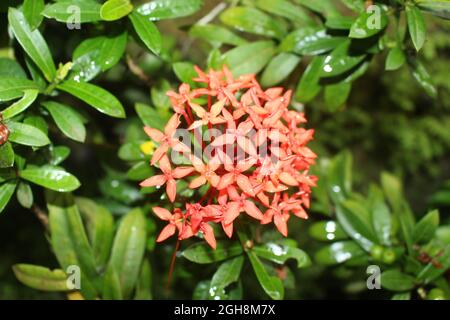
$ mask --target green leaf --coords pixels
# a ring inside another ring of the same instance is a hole
[[[51,82],[54,78],[56,74],[56,69],[49,49],[43,37],[37,29],[32,31],[22,12],[13,8],[9,8],[8,15],[8,20],[15,37],[27,54],[39,68],[43,73],[47,81]]]
[[[421,62],[416,59],[410,58],[408,61],[413,77],[415,78],[418,83],[430,97],[435,98],[437,97],[437,90],[435,86],[434,85],[433,80],[431,76]]]
[[[68,291],[67,284],[67,276],[63,270],[59,269],[51,270],[45,267],[27,264],[15,264],[12,268],[15,275],[18,280],[22,283],[34,289],[45,291]]]
[[[386,64],[385,69],[389,71],[393,70],[397,70],[399,68],[405,63],[406,59],[405,53],[404,53],[402,49],[397,46],[388,51],[389,52],[386,60]]]
[[[0,185],[0,213],[3,211],[14,193],[17,183],[15,180],[11,180],[13,181],[8,181]]]
[[[120,19],[125,16],[126,16],[133,10],[133,6],[129,0],[108,0],[101,6],[100,13],[101,18],[106,21],[112,21]]]
[[[333,265],[343,263],[352,259],[362,258],[367,254],[361,249],[361,247],[353,241],[339,241],[331,244],[319,250],[315,255],[315,259],[319,264],[328,265]]]
[[[346,38],[342,37],[334,37],[328,34],[325,29],[321,29],[308,27],[299,29],[292,32],[284,38],[280,45],[280,50],[282,51],[293,52],[302,55],[309,55],[314,56],[331,51],[343,42]]]
[[[333,241],[337,241],[342,240],[348,238],[348,236],[340,225],[334,221],[321,221],[313,224],[309,229],[309,235],[315,239],[321,241],[326,241],[328,242]]]
[[[412,5],[406,5],[406,14],[408,26],[409,33],[415,48],[418,52],[421,49],[425,41],[426,35],[426,27],[424,18],[422,14],[418,8]]]
[[[450,1],[448,0],[417,0],[415,3],[419,8],[436,16],[446,19],[450,19]]]
[[[418,273],[417,278],[427,284],[435,280],[447,271],[450,267],[450,246],[441,243],[434,249],[437,249],[438,255],[434,257],[434,262],[435,263],[431,262],[424,266],[422,270]],[[434,265],[437,264],[437,267]]]
[[[439,210],[434,210],[429,212],[415,225],[412,238],[414,243],[425,244],[429,242],[435,235],[437,229],[439,225]]]
[[[39,129],[33,126],[24,123],[14,122],[9,122],[7,125],[10,132],[9,141],[19,144],[36,147],[41,147],[49,144],[50,142],[46,134]]]
[[[352,25],[349,33],[349,37],[359,39],[367,38],[375,35],[382,31],[387,25],[388,19],[385,13],[381,11],[381,7],[376,7],[379,12],[367,11],[363,11]]]
[[[137,285],[136,286],[136,290],[134,299],[137,300],[151,300],[152,298],[151,286],[152,284],[152,272],[150,263],[146,260],[144,260],[141,267],[141,270]]]
[[[229,65],[234,76],[238,76],[246,74],[255,73],[255,74],[262,70],[266,64],[270,61],[275,52],[273,42],[269,41],[257,41],[248,44],[242,45],[226,52],[223,56],[225,62]]]
[[[12,100],[23,96],[25,90],[37,90],[39,89],[37,84],[27,79],[17,78],[2,78],[2,80],[0,83],[0,102]]]
[[[377,239],[371,227],[369,213],[364,204],[354,200],[345,200],[342,204],[336,207],[336,217],[340,224],[349,236],[353,238],[356,242],[360,244],[363,249],[369,252],[374,243]]]
[[[88,82],[102,72],[111,68],[119,62],[125,52],[127,41],[127,31],[115,35],[109,36],[100,36],[84,40],[79,44],[73,53],[73,63],[69,77],[76,81],[83,81]]]
[[[81,292],[86,299],[92,299],[96,298],[96,293],[93,284],[99,285],[100,279],[96,269],[95,261],[92,249],[89,245],[88,239],[77,207],[74,202],[72,195],[68,193],[46,192],[47,207],[49,214],[49,223],[52,248],[61,267],[65,270],[71,266],[79,266],[81,273]]]
[[[69,156],[71,151],[68,147],[64,146],[55,146],[51,148],[51,158],[49,161],[50,164],[54,165],[58,165],[62,162]]]
[[[278,264],[283,264],[289,259],[295,259],[297,263],[297,268],[302,268],[310,265],[311,262],[307,254],[302,250],[298,248],[285,245],[281,245],[276,243],[267,243],[264,245],[259,246],[255,246],[251,249],[255,254],[261,258],[266,259]]]
[[[304,72],[300,80],[295,93],[295,97],[299,102],[306,103],[310,101],[320,92],[321,88],[320,84],[319,84],[321,68],[322,68],[324,60],[322,56],[315,56],[312,60]]]
[[[210,247],[205,243],[196,243],[192,245],[186,249],[182,252],[183,257],[184,257],[190,261],[200,264],[206,264],[221,261],[236,256],[241,255],[243,252],[241,245],[237,242],[221,241],[217,241],[217,246],[215,250]]]
[[[142,143],[145,143],[142,141],[134,141],[122,145],[119,149],[118,154],[119,158],[126,161],[135,161],[142,160],[146,157],[145,156],[141,150],[140,147]]]
[[[256,0],[255,4],[259,8],[269,13],[277,15],[291,20],[297,22],[304,22],[307,24],[313,24],[314,20],[300,7],[286,0]]]
[[[258,281],[264,290],[272,299],[277,300],[282,300],[284,296],[284,288],[281,279],[275,276],[271,276],[267,271],[257,256],[253,251],[246,251]]]
[[[190,84],[191,86],[196,85],[192,78],[196,78],[198,75],[194,68],[193,64],[189,62],[177,62],[172,65],[174,73],[176,74],[177,78],[181,80],[182,82]]]
[[[41,14],[44,9],[45,5],[44,0],[25,0],[22,9],[25,17],[32,30],[36,29],[40,25],[41,21],[42,23],[43,15]]]
[[[42,103],[42,104],[50,113],[53,119],[60,130],[68,137],[76,141],[81,142],[85,141],[86,134],[86,130],[82,121],[80,114],[70,107],[53,101],[47,101]]]
[[[127,174],[127,178],[134,181],[141,181],[145,179],[154,175],[154,171],[147,161],[143,161],[136,163],[133,167],[128,170]]]
[[[41,167],[29,166],[25,169],[19,172],[19,175],[21,178],[33,183],[55,191],[62,192],[68,192],[72,191],[76,189],[80,186],[80,183],[76,177],[61,168],[49,165],[46,165]]]
[[[110,116],[118,118],[125,118],[125,112],[123,107],[119,100],[109,92],[102,88],[92,84],[80,82],[78,82],[71,80],[67,80],[57,86],[57,88],[70,94],[76,97],[90,105],[99,111]]]
[[[129,297],[136,284],[145,249],[146,239],[146,221],[141,209],[134,209],[126,214],[120,223],[114,241],[110,261],[110,263],[117,272],[119,277],[123,296],[125,299]]]
[[[36,99],[38,95],[39,91],[35,89],[29,89],[23,91],[24,94],[22,98],[18,101],[14,103],[10,106],[1,112],[1,116],[2,115],[4,120],[11,118],[22,112],[28,108]]]
[[[268,15],[257,9],[249,7],[232,7],[223,12],[220,16],[221,21],[225,24],[235,28],[241,31],[259,35],[281,39],[286,34],[286,29],[283,24],[280,23]]]
[[[356,20],[352,17],[346,16],[331,16],[327,18],[325,25],[328,28],[338,30],[347,30],[351,29],[352,26],[355,21]]]
[[[120,281],[118,274],[118,273],[112,265],[109,265],[105,273],[103,280],[102,298],[106,300],[123,300],[123,298]]]
[[[333,201],[337,204],[348,197],[351,193],[352,189],[352,156],[348,151],[344,151],[338,155],[333,158],[330,164],[328,171],[328,176],[327,178],[329,194]]]
[[[238,281],[240,277],[242,268],[244,261],[244,256],[239,256],[223,262],[214,274],[211,280],[210,284],[210,288],[208,291],[210,298],[214,299],[217,297],[221,298],[227,296],[225,290],[229,285],[233,283]]]
[[[325,58],[323,66],[321,70],[320,77],[331,77],[340,75],[350,70],[355,67],[359,64],[365,59],[366,55],[362,54],[355,55],[350,52],[351,43],[348,41],[342,43],[337,47],[328,55]]]
[[[26,208],[30,208],[33,204],[33,195],[32,190],[29,184],[23,181],[19,183],[16,194],[18,202],[24,207]]]
[[[381,275],[381,285],[385,288],[389,290],[396,291],[407,291],[413,289],[415,285],[415,278],[409,275],[405,274],[398,270],[393,269],[383,272]]]
[[[339,12],[333,2],[333,0],[322,0],[318,1],[304,0],[295,0],[295,2],[296,2],[315,12],[323,15],[327,17],[331,15],[335,15]]]
[[[162,39],[161,35],[159,31],[153,22],[152,22],[146,17],[142,15],[137,12],[133,12],[129,17],[137,34],[147,47],[150,50],[157,55],[161,52],[162,44]]]
[[[45,10],[43,11],[43,15],[47,18],[51,18],[61,22],[74,24],[79,23],[86,23],[99,21],[101,20],[100,11],[101,5],[95,1],[87,0],[63,0],[46,6]]]
[[[242,45],[247,43],[247,41],[229,30],[223,27],[215,25],[209,24],[200,25],[198,24],[194,24],[189,31],[189,33],[192,37],[196,37],[204,39],[208,41],[213,44],[227,44],[237,46]]]
[[[327,107],[327,112],[336,112],[345,102],[348,98],[350,94],[352,86],[351,83],[345,82],[339,82],[341,83],[330,84],[325,87],[325,103]]]
[[[404,292],[402,293],[398,293],[392,296],[391,299],[392,300],[401,300],[399,301],[406,300],[411,300],[411,293],[409,292]]]
[[[12,78],[27,79],[27,75],[19,63],[15,60],[8,58],[4,57],[0,57],[0,76],[2,79],[7,78]]]
[[[261,78],[261,82],[262,86],[267,87],[273,86],[281,82],[290,75],[300,62],[301,58],[293,54],[287,53],[282,52],[273,58],[267,66],[263,73]]]
[[[151,107],[142,103],[136,103],[135,108],[136,112],[141,120],[144,124],[150,127],[155,128],[161,131],[164,129],[165,124],[169,118],[169,114],[165,114],[163,115],[154,108]]]
[[[155,0],[144,4],[137,8],[137,11],[148,18],[152,21],[177,18],[187,16],[193,14],[201,8],[203,4],[203,0]]]
[[[390,240],[392,228],[392,218],[389,209],[385,203],[383,193],[378,187],[373,185],[369,190],[369,197],[370,213],[373,229],[380,243],[387,246],[391,246],[391,240]]]
[[[10,142],[7,142],[0,146],[0,168],[5,168],[12,167],[14,163],[14,151],[12,146]]]
[[[85,221],[88,235],[93,251],[97,267],[102,268],[105,266],[110,255],[114,232],[114,221],[110,212],[104,207],[87,198],[76,197],[76,202],[84,221]]]

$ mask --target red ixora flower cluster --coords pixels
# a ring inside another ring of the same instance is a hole
[[[153,208],[154,213],[169,224],[160,232],[157,242],[163,241],[177,232],[180,240],[202,233],[204,238],[211,247],[216,248],[216,241],[211,223],[220,224],[228,237],[232,237],[234,220],[243,212],[263,225],[273,222],[280,232],[287,237],[287,222],[292,214],[304,219],[308,217],[304,209],[309,207],[311,188],[316,185],[317,178],[308,173],[310,165],[314,163],[316,156],[306,145],[312,139],[314,130],[301,127],[306,121],[303,113],[288,109],[292,92],[279,87],[263,90],[253,74],[241,76],[235,79],[227,67],[220,71],[209,70],[208,74],[196,67],[198,77],[193,80],[199,83],[200,88],[194,89],[184,83],[180,85],[178,92],[168,91],[168,95],[175,112],[165,127],[164,132],[148,127],[144,128],[149,137],[159,145],[151,158],[151,166],[158,164],[162,173],[151,177],[140,183],[142,187],[166,185],[166,192],[170,201],[174,203],[176,196],[176,180],[183,179],[189,180],[189,188],[195,189],[204,185],[209,188],[198,202],[185,204],[185,209],[175,208],[173,212],[161,207]],[[197,152],[184,141],[177,139],[175,133],[184,127],[199,142],[194,145],[209,156]],[[184,157],[189,165],[177,166],[169,158],[171,149]],[[216,130],[206,145],[199,131],[203,129]]]

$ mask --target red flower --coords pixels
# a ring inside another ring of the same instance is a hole
[[[166,183],[166,193],[172,203],[176,197],[176,179],[187,180],[189,188],[196,190],[192,201],[183,200],[185,209],[174,208],[173,213],[157,206],[154,211],[159,218],[170,223],[162,230],[157,241],[163,241],[178,231],[178,239],[182,240],[200,234],[214,249],[216,244],[213,225],[220,224],[228,237],[232,237],[235,220],[243,213],[262,224],[274,223],[281,234],[288,236],[288,219],[293,215],[303,219],[308,217],[305,209],[309,207],[311,188],[316,185],[317,178],[309,174],[309,168],[315,161],[316,156],[306,145],[313,138],[314,130],[301,127],[306,121],[305,114],[288,109],[291,97],[291,91],[284,92],[283,88],[262,89],[253,75],[245,75],[236,79],[226,67],[219,71],[210,70],[206,73],[195,67],[199,77],[192,79],[202,84],[202,88],[193,89],[187,84],[180,85],[178,92],[167,92],[175,112],[162,133],[154,128],[145,127],[145,131],[159,146],[152,156],[151,165],[159,164],[162,173],[142,181],[141,186],[161,186]],[[187,136],[195,138],[194,149],[185,141],[181,142],[174,138],[175,130],[183,128],[189,131]],[[171,150],[179,153],[191,166],[172,166],[168,156]],[[210,141],[202,141],[201,129],[215,129],[209,133]],[[198,101],[206,101],[202,106]]]

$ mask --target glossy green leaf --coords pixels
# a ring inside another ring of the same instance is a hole
[[[405,63],[406,59],[405,53],[404,53],[402,49],[397,46],[388,51],[389,52],[386,60],[386,64],[385,69],[389,71],[391,70],[395,70],[399,68]]]
[[[338,155],[333,158],[328,169],[328,190],[331,198],[336,204],[347,198],[351,194],[352,188],[352,156],[348,151],[344,151]]]
[[[164,128],[165,124],[169,118],[169,115],[167,114],[162,115],[158,110],[147,105],[140,103],[136,103],[135,108],[136,112],[143,123],[148,126],[162,131]]]
[[[27,79],[27,75],[21,66],[17,61],[10,58],[2,57],[0,57],[0,76],[2,79],[7,78],[12,78]]]
[[[104,207],[87,198],[81,198],[76,198],[76,203],[85,222],[88,235],[96,262],[97,266],[101,268],[105,266],[110,255],[114,232],[114,221],[110,212]]]
[[[409,292],[405,292],[401,293],[398,293],[392,296],[391,299],[392,300],[401,300],[399,301],[406,300],[410,300],[411,298],[411,293]]]
[[[337,47],[328,55],[326,56],[320,73],[321,77],[331,77],[340,75],[350,70],[355,67],[359,64],[365,59],[366,55],[364,54],[353,55],[350,51],[350,42],[347,41],[342,43]]]
[[[17,78],[2,78],[2,81],[0,81],[0,102],[12,100],[23,96],[25,90],[37,90],[39,89],[37,84],[27,79]]]
[[[450,246],[446,245],[438,244],[440,245],[436,248],[438,253],[434,258],[434,261],[429,263],[423,267],[418,274],[417,278],[427,284],[435,280],[447,271],[450,267]]]
[[[256,0],[255,3],[258,8],[272,14],[278,15],[285,18],[289,19],[293,21],[302,23],[303,22],[307,24],[313,24],[314,22],[310,16],[306,13],[304,9],[298,6],[293,4],[287,0]]]
[[[22,112],[28,108],[36,99],[38,95],[39,91],[35,89],[28,89],[23,91],[24,94],[22,98],[1,112],[1,114],[4,120],[11,118]]]
[[[50,151],[51,151],[51,157],[49,161],[50,164],[54,165],[58,165],[62,162],[69,156],[71,151],[68,147],[64,146],[53,146]]]
[[[154,175],[155,174],[153,168],[151,167],[147,161],[143,161],[136,163],[127,173],[127,178],[131,180],[137,181],[141,181],[145,179]]]
[[[436,16],[446,19],[450,19],[450,1],[446,0],[416,0],[416,4],[420,9],[430,13]]]
[[[73,108],[54,101],[47,101],[42,103],[42,104],[49,112],[59,129],[68,137],[76,141],[81,142],[85,141],[86,134],[86,130],[79,114]]]
[[[267,87],[273,86],[279,83],[289,76],[297,66],[300,62],[301,58],[296,55],[282,52],[273,58],[267,66],[263,73],[261,78],[261,82],[262,86]]]
[[[144,260],[142,264],[140,273],[137,285],[136,286],[136,290],[134,298],[136,300],[151,300],[152,298],[152,294],[151,290],[152,284],[152,273],[151,266],[148,260]]]
[[[323,57],[319,56],[315,56],[304,72],[300,80],[295,93],[295,98],[300,102],[306,103],[312,100],[319,93],[321,89],[321,85],[319,84],[321,69],[323,65]]]
[[[415,59],[409,59],[408,62],[413,76],[419,84],[430,97],[435,98],[437,97],[437,90],[435,86],[434,85],[433,79],[424,66],[421,62]]]
[[[110,263],[117,272],[120,280],[122,294],[124,298],[128,298],[137,282],[142,261],[145,249],[146,237],[146,221],[141,209],[134,209],[126,214],[124,218],[121,221],[114,240],[110,261]]]
[[[324,25],[328,28],[338,30],[347,30],[351,29],[352,25],[354,24],[355,20],[353,17],[345,16],[332,16],[328,17]]]
[[[256,8],[246,7],[232,7],[223,12],[220,16],[221,21],[225,24],[241,31],[264,36],[278,38],[282,38],[286,32],[284,25]]]
[[[331,244],[319,250],[315,255],[315,260],[319,263],[325,265],[333,265],[343,263],[352,259],[356,259],[365,256],[365,252],[353,241],[339,241]]]
[[[30,166],[23,170],[19,172],[21,178],[33,183],[44,187],[48,189],[60,192],[68,192],[72,191],[76,189],[80,186],[80,183],[76,177],[61,168],[49,165],[44,165],[46,166],[38,167]]]
[[[194,24],[189,31],[189,33],[192,37],[196,37],[204,39],[208,41],[213,44],[226,44],[238,46],[248,43],[245,39],[235,34],[229,30],[223,27],[217,25],[209,24],[200,25],[198,24]]]
[[[215,300],[218,298],[226,297],[226,293],[225,291],[226,287],[233,283],[238,281],[240,277],[242,268],[244,261],[244,256],[239,256],[228,260],[221,264],[216,271],[213,276],[210,283],[210,288],[208,292],[211,299]]]
[[[423,244],[428,243],[435,235],[437,229],[439,225],[439,210],[434,210],[427,213],[415,226],[413,232],[413,243]]]
[[[63,270],[59,269],[51,270],[47,268],[39,266],[27,264],[15,264],[12,268],[15,275],[18,280],[22,283],[34,289],[45,291],[68,291],[67,282],[67,276]]]
[[[119,277],[118,273],[112,265],[109,265],[106,271],[103,279],[102,298],[106,300],[122,300],[123,298],[121,286]]]
[[[408,26],[409,33],[411,37],[413,44],[417,51],[421,49],[425,41],[426,35],[426,27],[424,18],[421,12],[418,8],[413,5],[406,5],[406,14]]]
[[[258,281],[264,290],[272,299],[277,300],[282,300],[284,296],[284,288],[281,279],[275,276],[271,276],[267,271],[264,266],[261,262],[256,254],[252,251],[248,251],[247,254],[248,256]]]
[[[287,260],[292,259],[296,260],[298,268],[302,268],[310,265],[310,260],[307,254],[302,250],[298,248],[280,244],[274,243],[267,243],[264,245],[259,246],[255,246],[251,249],[255,254],[261,258],[271,261],[278,264],[284,264]]]
[[[142,143],[145,143],[142,141],[134,141],[122,145],[119,149],[118,154],[119,158],[126,161],[135,161],[142,160],[146,157],[145,156],[141,150],[140,147]]]
[[[137,12],[133,12],[129,17],[136,32],[140,38],[147,47],[150,50],[158,56],[160,52],[162,47],[162,38],[160,33],[158,29],[153,22],[152,22],[146,17],[142,15]]]
[[[325,102],[328,112],[335,112],[345,103],[349,96],[351,91],[352,86],[351,83],[345,82],[342,82],[334,84],[328,85],[325,88]]]
[[[241,245],[237,242],[223,241],[217,241],[217,246],[215,250],[211,248],[208,244],[202,242],[200,243],[196,243],[190,246],[182,252],[183,257],[184,257],[190,261],[200,264],[206,264],[220,261],[236,256],[241,255],[243,252]]]
[[[32,190],[29,184],[23,181],[18,184],[18,186],[16,194],[18,202],[24,207],[27,208],[31,208],[33,204],[33,195]]]
[[[114,67],[120,60],[124,54],[127,42],[127,32],[123,32],[119,34],[111,36],[100,36],[86,39],[78,45],[73,54],[73,63],[69,77],[76,81],[83,81],[88,82],[102,72]]]
[[[45,5],[44,0],[25,0],[22,9],[25,17],[32,30],[36,29],[40,25],[41,21],[42,23],[43,15],[41,14],[44,9]]]
[[[354,38],[361,39],[370,37],[375,35],[382,31],[386,27],[388,20],[386,14],[382,11],[381,7],[377,6],[375,10],[371,11],[363,11],[352,25],[349,34],[349,38]]]
[[[101,7],[100,11],[100,15],[103,20],[108,21],[112,21],[117,20],[127,15],[133,10],[133,6],[130,2],[130,0],[107,0]]]
[[[368,213],[365,209],[363,205],[355,201],[351,200],[347,200],[341,205],[337,206],[336,211],[336,216],[338,221],[345,231],[349,235],[357,242],[360,244],[363,249],[369,252],[371,248],[376,240],[376,238],[372,230],[368,220]]]
[[[174,73],[176,74],[177,78],[181,80],[182,82],[187,83],[191,85],[195,85],[195,83],[192,79],[198,77],[198,75],[194,68],[193,64],[189,62],[177,62],[172,65]]]
[[[309,235],[315,239],[321,241],[326,241],[328,242],[333,241],[337,241],[342,240],[348,238],[348,236],[340,225],[334,221],[321,221],[313,224],[309,229]]]
[[[81,292],[86,299],[94,299],[97,295],[93,284],[98,284],[100,279],[96,269],[94,256],[91,248],[77,207],[74,202],[72,195],[68,193],[48,192],[46,194],[47,206],[49,214],[49,223],[52,248],[61,267],[65,270],[74,265],[79,267],[81,272]]]
[[[43,73],[49,82],[53,80],[56,74],[56,69],[49,49],[43,37],[37,29],[32,31],[22,12],[13,8],[9,8],[8,15],[8,20],[15,37],[27,54],[36,64]]]
[[[274,44],[270,41],[257,41],[255,42],[243,45],[230,50],[223,55],[225,62],[229,65],[234,76],[239,76],[244,74],[255,73],[255,74],[262,70],[266,64],[270,61],[275,52]]]
[[[10,142],[7,142],[0,146],[0,168],[5,168],[12,167],[14,163],[14,151],[12,146]]]
[[[302,28],[292,32],[284,38],[280,46],[280,50],[284,51],[293,52],[302,55],[310,55],[315,56],[332,50],[342,43],[345,38],[343,37],[334,37],[328,34],[325,29],[311,28]]]
[[[100,12],[101,4],[95,1],[87,0],[63,0],[46,6],[45,10],[43,11],[43,15],[48,18],[54,19],[58,21],[71,24],[82,23],[96,22],[101,20]]]
[[[142,195],[139,191],[137,184],[133,183],[133,184],[127,182],[121,179],[117,179],[117,178],[110,175],[100,180],[98,183],[100,190],[103,194],[110,198],[126,204],[131,204],[136,201],[142,199]]]
[[[8,181],[0,185],[0,213],[3,211],[13,195],[16,188],[17,182],[14,180],[10,181]]]
[[[203,0],[155,0],[144,4],[137,8],[137,11],[151,20],[154,21],[165,19],[170,19],[182,17],[186,16],[191,15],[196,12],[201,8],[203,4]]]
[[[391,246],[392,217],[390,211],[385,202],[383,194],[380,188],[375,186],[371,186],[369,190],[369,207],[372,225],[374,231],[380,243],[387,246]]]
[[[19,144],[36,147],[41,147],[49,144],[50,142],[46,134],[39,129],[33,126],[24,123],[14,122],[9,122],[7,125],[10,131],[9,141]]]
[[[332,0],[310,1],[312,0],[295,0],[293,1],[315,12],[323,15],[327,17],[329,16],[338,14],[339,12],[336,7]]]
[[[99,111],[110,116],[120,118],[125,118],[125,112],[123,107],[120,101],[114,96],[110,93],[104,89],[98,86],[88,83],[78,82],[71,80],[67,80],[57,86],[57,88],[70,94],[76,97],[90,105]]]
[[[381,275],[381,286],[389,290],[396,291],[405,291],[413,289],[415,285],[415,280],[412,276],[405,274],[398,270],[393,269],[383,272]]]

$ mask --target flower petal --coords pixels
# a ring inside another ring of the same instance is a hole
[[[171,224],[168,224],[167,226],[163,228],[156,241],[157,242],[161,242],[172,236],[175,233],[176,229],[175,225]]]
[[[145,133],[153,140],[156,142],[160,142],[164,137],[165,135],[160,131],[156,129],[145,126],[144,129]]]
[[[201,229],[202,229],[203,234],[206,241],[213,249],[216,249],[216,242],[212,227],[208,224],[206,223],[204,224],[203,224]]]
[[[176,197],[176,181],[173,179],[171,179],[167,181],[166,189],[166,193],[168,197],[171,202],[174,202]]]
[[[274,223],[279,231],[283,236],[287,237],[288,233],[287,225],[287,221],[286,217],[288,217],[288,215],[280,214],[275,214],[274,217]]]
[[[179,179],[184,177],[188,175],[193,172],[194,168],[190,167],[178,167],[173,170],[172,175],[175,179]]]
[[[148,178],[140,183],[140,186],[143,187],[161,186],[162,185],[166,182],[166,179],[164,175],[156,175],[149,178]]]
[[[189,183],[189,188],[194,189],[195,189],[203,185],[207,182],[206,178],[202,175],[197,177]]]
[[[167,209],[159,207],[153,207],[152,209],[154,213],[158,216],[159,219],[168,221],[169,220],[171,219],[172,215]]]
[[[244,203],[244,209],[247,214],[254,218],[258,220],[260,220],[264,217],[263,216],[261,212],[252,201],[248,200],[247,199]]]

